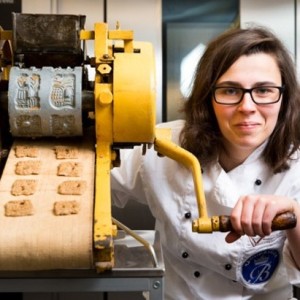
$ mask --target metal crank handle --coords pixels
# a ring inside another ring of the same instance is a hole
[[[205,219],[200,218],[193,221],[193,231],[200,233],[210,233],[214,231],[226,232],[233,231],[232,225],[230,220],[230,216],[226,216],[214,216],[210,218],[203,218]],[[290,229],[295,227],[297,223],[297,219],[295,214],[290,212],[286,212],[281,214],[280,214],[275,217],[272,222],[272,227],[271,227],[273,231]],[[207,223],[209,219],[210,224]]]

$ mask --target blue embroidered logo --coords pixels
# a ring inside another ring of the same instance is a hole
[[[272,249],[274,250],[265,250],[255,254],[246,260],[242,267],[242,275],[245,281],[250,284],[260,284],[265,282],[269,280],[273,274],[275,270],[278,265],[280,256],[278,250]]]

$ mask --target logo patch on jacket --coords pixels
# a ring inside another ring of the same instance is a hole
[[[278,250],[274,249],[269,250],[264,250],[255,254],[247,259],[244,263],[242,267],[242,275],[244,280],[249,284],[260,284],[265,282],[269,280],[273,274],[277,267],[279,263],[280,257]]]

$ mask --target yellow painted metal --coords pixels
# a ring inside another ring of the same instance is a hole
[[[201,167],[198,159],[191,153],[174,143],[168,138],[166,138],[169,133],[164,130],[156,129],[156,136],[154,144],[154,149],[160,154],[168,157],[182,164],[190,170],[191,170],[193,177],[196,198],[198,207],[199,219],[193,222],[192,230],[197,232],[206,233],[211,233],[213,230],[213,225],[212,220],[207,214],[207,210],[203,184],[201,171]]]
[[[96,171],[94,217],[94,243],[97,271],[102,272],[114,266],[114,252],[113,237],[117,234],[116,226],[112,223],[111,208],[110,173],[112,167],[117,157],[117,153],[113,149],[113,145],[120,143],[125,144],[154,143],[155,111],[155,91],[154,58],[151,44],[141,43],[134,44],[138,51],[133,52],[133,32],[119,30],[109,31],[106,23],[96,23],[93,31],[81,31],[80,38],[85,39],[94,38],[95,48],[95,68],[96,72],[94,93],[95,103],[96,157]],[[115,53],[111,42],[123,40],[123,51]]]
[[[116,53],[114,63],[114,85],[113,89],[114,99],[114,141],[118,143],[153,143],[155,135],[155,91],[154,56],[151,44],[147,43],[135,43],[135,46],[140,49],[140,53]]]
[[[134,38],[134,34],[132,30],[123,30],[118,29],[114,30],[109,30],[108,37],[108,39],[113,40],[133,40]]]
[[[133,51],[133,40],[134,36],[133,31],[127,30],[128,31],[117,29],[115,30],[110,30],[109,33],[109,39],[114,40],[122,40],[124,44],[124,52],[128,53],[132,53]]]
[[[111,205],[110,182],[110,175],[112,156],[111,143],[105,142],[97,141],[96,155],[96,178],[95,185],[96,191],[94,209],[94,246],[96,251],[98,272],[101,272],[112,268],[114,264],[114,252],[113,237],[116,232],[115,225],[112,224],[111,213]]]
[[[83,40],[94,40],[95,38],[95,31],[93,31],[81,30],[80,33],[80,39]]]
[[[95,25],[94,36],[95,34],[94,41],[94,51],[96,63],[100,63],[104,55],[108,53],[108,38],[107,40],[108,32],[108,28],[107,24],[103,23],[96,23]]]
[[[110,173],[112,161],[116,156],[111,147],[113,140],[113,126],[112,88],[112,84],[104,82],[100,66],[102,59],[108,52],[107,29],[107,25],[103,23],[97,23],[95,26],[95,56],[96,68],[94,95],[95,99],[96,143],[96,172],[95,193],[94,216],[94,245],[96,253],[96,263],[97,271],[102,272],[113,267],[114,263],[114,259],[113,236],[116,232],[115,225],[112,224],[111,215]]]

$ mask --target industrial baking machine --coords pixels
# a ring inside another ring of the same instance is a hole
[[[72,15],[14,14],[12,31],[0,30],[1,103],[0,144],[2,181],[4,182],[8,161],[16,159],[15,151],[17,146],[27,145],[27,149],[36,145],[39,151],[47,153],[40,162],[45,166],[52,165],[48,151],[60,143],[70,143],[69,151],[86,140],[92,144],[92,154],[83,154],[83,166],[91,164],[87,161],[90,155],[93,167],[91,173],[93,183],[87,186],[92,197],[92,233],[89,253],[93,258],[92,267],[99,273],[113,269],[115,264],[114,241],[118,233],[117,227],[128,231],[127,227],[111,217],[110,171],[114,167],[118,167],[120,163],[119,153],[120,149],[142,145],[144,154],[151,145],[162,156],[166,156],[179,162],[191,170],[194,180],[196,197],[199,210],[199,218],[193,221],[191,230],[201,233],[210,233],[214,231],[227,231],[231,229],[229,217],[223,216],[208,217],[207,213],[199,162],[192,154],[171,142],[169,129],[155,129],[155,73],[153,49],[150,43],[134,41],[132,30],[124,30],[117,24],[116,29],[109,30],[106,23],[95,23],[93,30],[84,30],[85,17]],[[35,255],[39,256],[36,249],[29,254],[23,251],[27,246],[26,241],[18,245],[19,252],[23,253],[22,257],[13,252],[19,260],[35,261],[35,265],[26,265],[19,268],[18,259],[15,267],[10,267],[9,263],[0,269],[35,270],[40,263],[40,258],[35,260]],[[296,221],[294,215],[284,214],[274,220],[273,229],[284,229],[295,226]],[[39,229],[40,223],[26,224],[32,229],[31,238],[35,244],[41,239],[33,236],[43,230],[43,236],[47,230]],[[4,210],[0,219],[9,219],[10,224],[29,220],[33,215],[24,216],[4,217]],[[86,43],[94,43],[94,57],[89,57],[86,53]],[[63,222],[60,228],[53,229],[53,245],[63,227]],[[10,181],[8,193],[2,196],[3,206],[11,197]],[[66,237],[62,241],[64,252],[70,251],[64,248],[67,243],[71,243],[71,249],[77,248]],[[76,223],[74,218],[70,226],[81,228],[81,223]],[[18,228],[16,237],[10,235],[10,239],[19,240],[20,234]],[[48,183],[43,185],[47,190],[52,175],[48,175]],[[43,268],[60,268],[54,264]],[[49,253],[41,252],[49,261]],[[68,200],[76,198],[75,192],[71,195]],[[2,225],[1,231],[10,230],[2,227],[14,225]],[[16,178],[20,175],[12,174],[9,178]],[[75,204],[73,215],[78,214]],[[35,201],[47,198],[46,194]],[[0,185],[0,189],[5,189],[7,185]],[[0,241],[0,252],[4,242]],[[66,216],[71,220],[75,216]],[[59,223],[58,217],[53,223]],[[71,267],[79,267],[70,263]],[[32,178],[38,174],[31,174]]]

